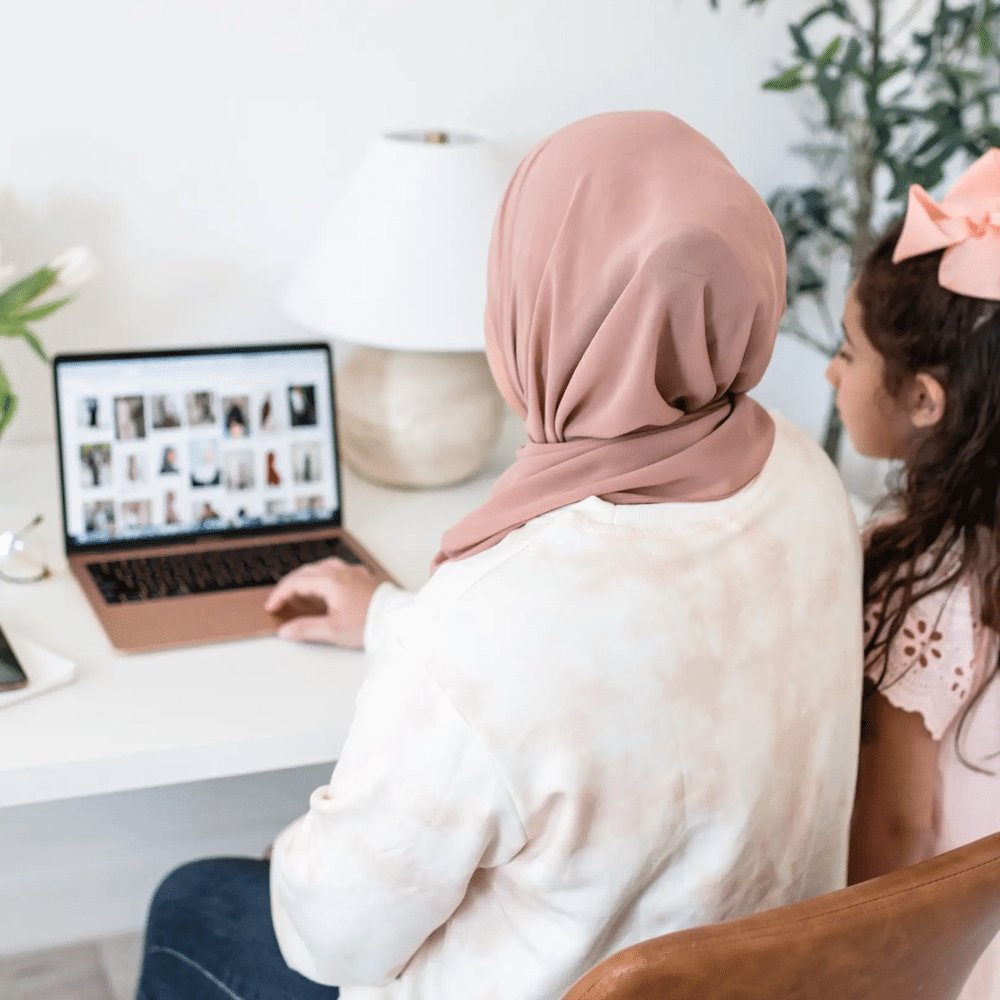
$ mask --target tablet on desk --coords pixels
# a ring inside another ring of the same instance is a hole
[[[0,628],[0,694],[24,688],[28,682],[27,676],[13,650],[5,633]]]
[[[0,708],[5,707],[52,690],[70,682],[75,674],[75,666],[72,662],[17,633],[11,633],[0,627]]]

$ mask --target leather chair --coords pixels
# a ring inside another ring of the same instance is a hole
[[[1000,838],[997,834],[914,866],[842,890],[738,920],[676,932],[629,947],[596,966],[572,987],[563,1000],[869,1000],[955,1000],[979,957],[1000,929]]]

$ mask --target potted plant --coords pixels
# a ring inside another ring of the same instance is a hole
[[[90,278],[95,269],[95,263],[90,251],[83,247],[75,247],[58,256],[47,266],[39,268],[15,281],[0,294],[0,337],[23,341],[46,364],[48,357],[41,342],[31,329],[31,324],[52,314],[70,301],[72,295],[58,295],[60,290],[71,292]],[[17,397],[0,363],[0,438],[12,420],[17,410]],[[15,271],[13,265],[0,266],[0,287],[9,282]],[[56,297],[47,297],[49,292],[56,292]]]
[[[837,302],[831,304],[830,271],[843,260],[853,272],[862,263],[887,216],[903,212],[911,184],[935,189],[954,162],[975,159],[992,146],[1000,146],[1000,127],[995,123],[1000,81],[1000,6],[997,0],[972,0],[954,7],[945,0],[916,0],[902,13],[892,17],[887,0],[818,0],[812,8],[787,26],[792,48],[780,69],[762,84],[764,90],[799,93],[812,138],[792,148],[809,162],[814,180],[806,185],[779,187],[767,200],[784,233],[788,260],[788,304],[783,330],[832,358],[840,339]],[[835,462],[839,455],[841,425],[831,400],[823,445]],[[768,0],[745,0],[745,6],[762,7]]]

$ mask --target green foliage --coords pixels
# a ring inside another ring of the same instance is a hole
[[[44,362],[48,363],[48,356],[41,342],[27,325],[52,314],[70,301],[69,296],[51,300],[40,305],[33,305],[34,301],[51,289],[59,276],[53,268],[43,267],[20,279],[0,294],[0,337],[23,340],[34,353]],[[0,365],[0,438],[15,415],[17,407],[17,398],[4,371]]]
[[[781,187],[768,200],[783,232],[788,256],[788,308],[782,328],[829,357],[834,354],[841,334],[828,300],[832,265],[845,259],[856,271],[888,217],[902,214],[911,184],[934,190],[954,162],[972,160],[1000,142],[996,111],[1000,89],[1000,0],[914,0],[900,20],[887,19],[887,0],[820,0],[810,10],[787,26],[792,48],[784,64],[761,87],[772,92],[795,92],[811,127],[812,139],[794,149],[809,162],[815,179],[808,185]],[[835,406],[831,403],[823,447],[835,461],[839,450],[840,425]],[[742,0],[745,7],[763,7],[768,0]]]
[[[42,267],[16,282],[0,295],[0,336],[24,340],[42,361],[48,361],[47,355],[39,340],[26,324],[46,317],[71,300],[66,296],[32,308],[31,303],[55,284],[58,275],[56,271],[47,267]]]
[[[15,415],[17,407],[17,399],[1,366],[0,368],[0,437]]]
[[[796,93],[812,131],[812,139],[794,150],[809,161],[815,179],[808,185],[781,187],[768,200],[784,234],[789,261],[787,329],[830,356],[840,335],[826,304],[832,263],[845,257],[855,269],[870,249],[877,229],[903,211],[911,184],[934,190],[954,163],[968,161],[1000,143],[997,109],[1000,81],[1000,0],[969,0],[954,6],[946,0],[915,0],[901,19],[889,20],[885,0],[822,0],[788,26],[790,53],[784,64],[762,86],[764,90]],[[824,320],[825,336],[807,328],[798,312],[805,302]],[[761,6],[761,0],[744,0],[744,6]]]

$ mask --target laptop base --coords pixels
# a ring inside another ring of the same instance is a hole
[[[73,554],[69,558],[70,568],[115,648],[123,652],[144,652],[190,645],[229,641],[274,634],[286,616],[275,616],[264,611],[264,604],[272,585],[223,590],[215,592],[130,601],[126,603],[109,603],[96,584],[88,565],[108,560],[107,553]],[[295,532],[294,536],[265,534],[253,539],[255,545],[287,544],[312,539],[340,539],[380,580],[393,582],[389,573],[344,529],[320,529],[316,531]],[[189,551],[218,551],[227,548],[246,548],[248,538],[220,539],[216,537],[182,545],[154,546],[129,551],[128,558],[141,559],[166,555],[174,556]],[[322,613],[322,606],[310,608],[296,607],[294,613]]]

